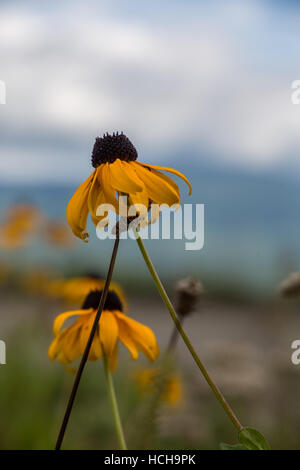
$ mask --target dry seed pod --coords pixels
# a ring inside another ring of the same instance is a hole
[[[179,315],[184,316],[188,315],[194,311],[198,302],[200,298],[204,293],[204,288],[200,280],[190,277],[178,281],[175,288],[177,296],[177,311]]]
[[[300,295],[300,272],[294,272],[289,275],[288,278],[283,281],[280,285],[280,292],[283,297],[294,297]]]

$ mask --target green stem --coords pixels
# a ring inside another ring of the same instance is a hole
[[[68,402],[57,440],[55,450],[60,450],[64,437],[69,420],[73,407],[76,396],[83,372],[87,361],[94,337],[98,328],[99,323],[102,312],[105,304],[111,281],[115,263],[120,239],[118,232],[115,241],[113,250],[107,275],[105,283],[93,324],[88,340],[79,365],[75,378],[70,396]]]
[[[237,430],[241,430],[243,427],[236,416],[218,387],[210,376],[206,368],[198,356],[182,326],[179,320],[172,304],[163,286],[157,273],[147,252],[143,242],[139,234],[137,232],[137,242],[145,262],[157,288],[167,308],[178,331],[186,345],[198,367],[199,368],[208,384],[226,413]]]
[[[107,357],[104,353],[103,355],[104,367],[106,381],[109,395],[111,403],[116,430],[121,450],[127,450],[125,439],[119,412],[117,400],[114,387],[112,375],[109,369]]]

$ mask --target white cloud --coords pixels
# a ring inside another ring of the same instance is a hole
[[[20,12],[16,9],[9,9],[7,10],[3,9],[1,13],[0,22],[0,39],[1,49],[5,51],[6,49],[11,55],[15,51],[20,52],[20,50],[27,50],[30,48],[36,48],[38,39],[39,39],[43,33],[42,23],[37,15],[31,12]]]
[[[285,61],[284,51],[274,59],[267,57],[264,66],[257,59],[262,53],[254,48],[253,35],[257,35],[256,46],[264,48],[264,34],[277,36],[277,28],[272,29],[273,11],[264,9],[255,2],[245,2],[245,11],[233,1],[213,12],[207,8],[196,17],[191,9],[190,21],[159,23],[148,17],[133,18],[110,15],[108,6],[96,12],[91,1],[89,9],[78,5],[54,8],[49,12],[27,7],[26,11],[2,7],[0,26],[1,79],[7,83],[7,105],[0,108],[1,119],[8,134],[21,141],[24,133],[31,135],[32,148],[28,150],[28,167],[34,176],[42,170],[38,158],[30,157],[41,150],[34,142],[37,134],[66,135],[66,139],[85,139],[107,130],[124,130],[148,153],[171,152],[189,142],[201,154],[207,150],[218,158],[235,163],[260,167],[283,161],[287,152],[293,152],[300,144],[299,124],[300,108],[290,103],[290,82],[300,77],[291,77],[282,70],[282,76],[274,76],[273,61]],[[5,144],[17,158],[23,155],[24,147],[7,138]],[[64,168],[69,160],[68,151],[62,147],[58,163]],[[13,159],[2,168],[2,174],[13,177]],[[269,31],[263,32],[264,20],[268,23]],[[253,26],[247,29],[246,16]],[[53,165],[52,172],[54,178],[56,169]]]

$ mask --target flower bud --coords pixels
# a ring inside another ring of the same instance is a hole
[[[280,292],[283,297],[294,297],[300,295],[300,272],[296,272],[290,274],[287,279],[284,280],[280,285]]]
[[[183,279],[179,280],[176,285],[177,301],[177,311],[179,315],[184,316],[188,315],[194,311],[199,300],[205,291],[201,281],[195,278],[190,277]]]

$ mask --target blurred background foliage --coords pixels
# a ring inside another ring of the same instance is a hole
[[[73,378],[60,364],[48,362],[47,350],[52,338],[53,317],[71,307],[59,296],[49,295],[49,283],[95,272],[105,275],[112,247],[112,240],[99,241],[91,224],[89,245],[75,240],[65,222],[66,204],[80,182],[90,174],[90,155],[96,134],[123,130],[136,145],[141,161],[175,167],[189,178],[195,191],[189,199],[182,184],[182,203],[205,203],[205,245],[201,251],[185,251],[184,240],[146,240],[152,260],[173,299],[175,281],[192,274],[202,280],[206,292],[195,313],[185,320],[185,326],[198,352],[244,424],[259,428],[274,448],[298,448],[300,369],[291,363],[291,342],[299,337],[299,300],[280,298],[279,283],[300,266],[299,219],[299,107],[290,104],[291,82],[299,77],[299,32],[300,5],[293,1],[197,2],[135,1],[69,1],[47,5],[34,1],[1,1],[0,33],[1,77],[7,88],[7,104],[0,106],[0,337],[7,345],[7,365],[0,365],[0,448],[53,448]],[[150,397],[140,393],[136,376],[141,367],[150,367],[142,358],[135,364],[122,349],[121,362],[115,374],[117,392],[130,448],[218,448],[220,442],[235,443],[235,433],[179,340],[172,367],[182,386],[182,397],[177,404],[161,403],[153,419],[146,418]],[[64,443],[66,448],[113,448],[117,446],[104,384],[101,361],[87,366]],[[128,301],[129,315],[151,327],[157,335],[162,352],[167,345],[173,326],[154,288],[133,240],[121,242],[114,279],[122,285]]]

